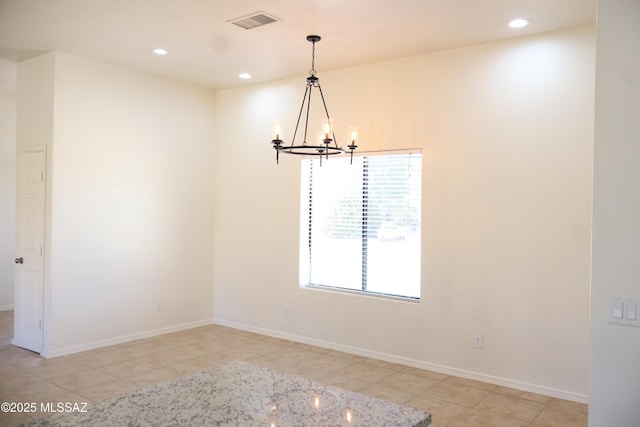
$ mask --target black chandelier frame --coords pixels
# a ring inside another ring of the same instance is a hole
[[[330,134],[326,134],[319,144],[311,144],[307,142],[310,108],[313,89],[317,88],[321,98],[326,118],[330,124],[331,120],[315,67],[315,44],[321,40],[321,37],[317,35],[309,35],[305,38],[312,43],[312,63],[310,74],[306,79],[306,86],[295,128],[291,144],[286,146],[284,141],[277,137],[271,141],[274,149],[276,150],[276,160],[279,164],[279,156],[280,152],[288,154],[312,156],[318,156],[327,158],[331,155],[336,155],[343,154],[349,150],[351,155],[351,161],[353,158],[353,152],[358,148],[354,140],[345,149],[338,146],[332,126]],[[303,113],[305,113],[303,142],[297,145],[295,143]]]

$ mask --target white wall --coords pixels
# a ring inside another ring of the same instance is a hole
[[[589,416],[589,425],[595,427],[607,426],[636,427],[640,422],[640,328],[611,325],[606,322],[609,297],[640,297],[640,193],[637,188],[640,180],[640,124],[640,30],[636,19],[640,16],[640,3],[634,0],[600,0],[598,4],[598,41],[596,94],[593,229],[593,264],[591,298],[591,323],[592,359]]]
[[[590,236],[595,46],[595,28],[588,26],[555,33],[413,57],[325,73],[318,62],[318,73],[337,132],[351,124],[360,124],[362,150],[420,147],[423,151],[423,217],[422,300],[419,304],[306,289],[298,287],[299,159],[284,156],[277,167],[269,139],[271,120],[284,119],[290,139],[304,87],[304,77],[217,92],[220,145],[216,146],[215,181],[215,221],[214,318],[216,322],[456,374],[583,401],[588,393]],[[473,349],[473,335],[484,336],[484,349]],[[323,55],[331,55],[330,42],[322,46]],[[291,306],[291,316],[285,316],[284,304]]]
[[[0,311],[13,309],[14,300],[14,267],[13,260],[15,256],[15,205],[16,191],[15,168],[16,146],[16,101],[17,79],[17,64],[0,57]]]
[[[214,136],[215,95],[210,90],[59,53],[51,53],[44,56],[53,62],[46,64],[21,63],[21,69],[35,68],[54,78],[53,117],[53,141],[49,148],[49,227],[46,317],[45,355],[54,356],[156,333],[210,322],[212,286],[212,163]],[[157,301],[162,301],[162,311],[156,311]]]

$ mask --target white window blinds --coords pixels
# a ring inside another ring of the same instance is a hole
[[[422,157],[419,152],[390,153],[386,152],[354,157],[351,165],[349,158],[331,158],[327,160],[303,159],[301,222],[301,282],[303,286],[319,286],[415,299],[420,299],[421,199],[421,169]]]

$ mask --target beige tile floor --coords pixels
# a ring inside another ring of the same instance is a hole
[[[430,412],[433,418],[432,426],[478,426],[484,427],[557,426],[568,427],[587,426],[587,405],[401,365],[213,325],[46,360],[34,353],[10,345],[13,328],[13,311],[0,312],[0,402],[42,402],[89,402],[94,402],[234,360],[242,360],[305,377],[327,384],[395,402]],[[0,426],[10,426],[39,417],[44,414],[0,414]]]

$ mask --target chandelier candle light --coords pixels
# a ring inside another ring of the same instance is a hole
[[[279,156],[280,152],[291,154],[319,156],[321,160],[323,156],[328,159],[328,155],[339,155],[348,151],[338,146],[336,140],[333,130],[333,122],[329,115],[322,90],[315,69],[315,43],[320,41],[322,37],[315,35],[308,35],[307,40],[312,43],[312,66],[307,80],[305,92],[294,132],[292,141],[290,145],[284,145],[283,136],[283,121],[277,121],[273,122],[272,133],[272,143],[273,147],[276,151],[276,159],[279,164]],[[317,88],[321,97],[326,117],[322,119],[321,130],[317,132],[317,137],[314,143],[307,142],[309,114],[311,101],[311,95],[314,88]],[[354,126],[349,126],[349,144],[347,148],[350,152],[352,161],[353,153],[357,148],[358,134],[358,128]],[[296,138],[304,109],[306,108],[303,140],[301,144],[295,145]]]

